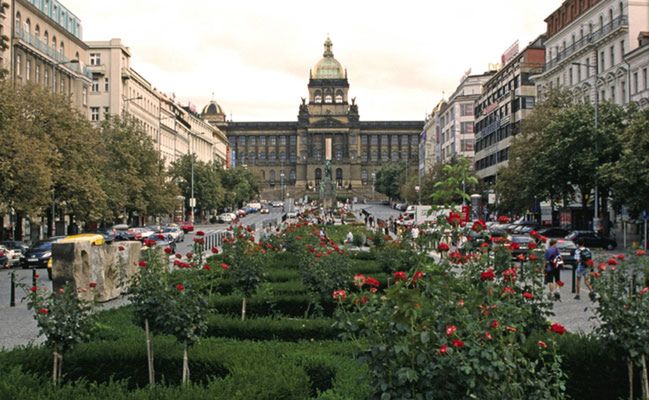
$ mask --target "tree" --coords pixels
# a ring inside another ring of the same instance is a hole
[[[623,131],[620,138],[621,155],[618,161],[603,164],[600,169],[606,183],[611,186],[615,205],[619,207],[623,204],[627,206],[631,214],[636,217],[644,210],[649,208],[649,179],[649,136],[649,108],[640,110],[632,110],[627,127]]]
[[[260,192],[260,182],[259,177],[255,175],[248,169],[242,167],[238,167],[222,171],[221,178],[221,183],[226,193],[226,198],[223,204],[234,208],[256,197]]]
[[[221,167],[215,162],[206,163],[198,161],[195,154],[190,155],[188,153],[172,163],[169,173],[175,183],[186,200],[186,207],[189,208],[189,200],[192,196],[192,168],[193,170],[193,186],[194,196],[197,200],[195,208],[199,215],[204,214],[210,210],[218,208],[223,201],[225,194],[221,184]]]
[[[443,165],[440,175],[440,180],[434,183],[434,191],[432,195],[433,204],[443,205],[456,204],[465,200],[470,200],[470,196],[467,193],[467,188],[478,185],[478,181],[471,169],[471,163],[469,159],[461,157],[455,162]]]
[[[375,190],[380,193],[384,194],[391,199],[398,199],[400,196],[400,189],[404,181],[406,165],[403,163],[388,163],[382,167],[376,174],[375,179]]]

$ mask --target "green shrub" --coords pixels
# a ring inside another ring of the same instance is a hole
[[[383,272],[381,267],[377,261],[375,260],[355,259],[351,259],[351,268],[354,273],[367,274],[377,274]]]
[[[284,295],[278,296],[261,294],[251,297],[247,304],[247,313],[251,318],[280,314],[290,317],[303,317],[310,303],[315,299],[311,296],[306,294]],[[234,315],[238,314],[240,310],[240,298],[235,296],[221,296],[211,300],[210,305],[210,309],[215,309],[218,313]],[[323,316],[332,316],[335,309],[334,299],[326,301],[323,305]]]
[[[352,260],[376,260],[376,253],[372,251],[351,251],[347,253]]]
[[[325,318],[317,319],[294,319],[284,318],[280,319],[267,317],[255,318],[243,321],[239,318],[220,315],[213,315],[208,320],[208,336],[219,337],[226,337],[250,340],[277,340],[288,341],[337,339],[340,330],[333,328],[333,320]]]

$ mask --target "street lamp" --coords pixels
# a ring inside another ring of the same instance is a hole
[[[376,173],[374,172],[372,172],[373,187],[372,200],[375,200],[375,194],[376,190],[375,187],[375,183]]]
[[[593,76],[594,104],[594,123],[595,135],[594,139],[595,153],[598,154],[598,142],[597,138],[598,134],[598,126],[599,122],[598,107],[599,100],[597,86],[597,76],[598,72],[597,57],[596,55],[594,64],[574,62],[571,65],[582,66],[596,70]],[[594,198],[594,205],[593,228],[594,231],[598,231],[598,227],[600,226],[599,209],[598,177],[595,173]]]
[[[284,201],[285,197],[284,176],[285,177],[284,171],[282,170],[280,174],[280,181],[282,197],[282,201]]]
[[[128,107],[128,103],[135,100],[139,100],[143,99],[143,96],[139,95],[138,96],[129,98],[124,98],[123,101],[123,108],[124,116],[126,116],[126,114]]]

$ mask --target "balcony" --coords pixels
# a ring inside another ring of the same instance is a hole
[[[547,62],[544,69],[545,72],[549,71],[578,51],[590,45],[595,43],[610,33],[615,31],[623,27],[628,27],[628,16],[622,15],[614,19],[598,30],[585,36],[581,39],[573,44],[567,47],[556,55],[553,59]]]
[[[92,74],[88,69],[80,63],[70,63],[71,60],[66,58],[63,54],[47,44],[38,37],[16,26],[15,29],[15,37],[24,43],[37,50],[51,59],[50,62],[58,64],[77,74],[82,75],[92,80]]]
[[[102,65],[91,65],[87,66],[87,67],[91,74],[95,74],[105,76],[106,74],[106,65]]]

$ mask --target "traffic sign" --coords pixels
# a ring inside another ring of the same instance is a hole
[[[642,215],[642,219],[646,221],[649,220],[649,211],[645,209],[644,211],[643,209]]]
[[[189,201],[189,206],[192,207],[196,207],[196,198],[190,198]]]

